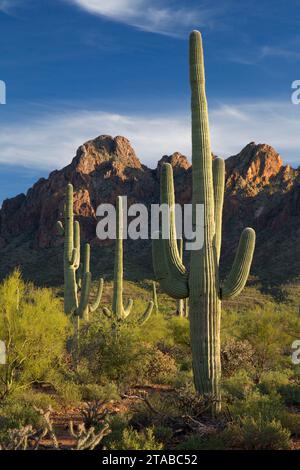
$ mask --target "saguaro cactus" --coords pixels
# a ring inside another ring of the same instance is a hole
[[[178,299],[189,297],[190,330],[195,388],[202,394],[213,396],[216,400],[216,409],[220,408],[220,382],[221,372],[220,349],[220,334],[221,300],[233,298],[239,294],[245,286],[251,266],[255,244],[255,231],[249,227],[243,231],[231,271],[221,287],[219,283],[219,263],[220,255],[225,173],[225,165],[222,159],[212,159],[206,96],[202,41],[201,34],[195,30],[190,37],[190,77],[192,96],[192,145],[193,195],[192,199],[193,209],[193,223],[195,228],[197,205],[204,205],[203,238],[204,242],[202,248],[191,252],[190,272],[188,273],[180,258],[176,240],[173,175],[171,164],[165,164],[162,170],[161,187],[161,202],[168,203],[170,210],[170,238],[166,240],[158,239],[153,241],[153,256],[154,270],[163,290],[171,296]]]
[[[65,206],[64,207],[64,226],[61,221],[57,221],[57,227],[60,234],[64,236],[64,309],[67,314],[74,312],[78,305],[78,296],[76,278],[76,272],[80,264],[80,227],[78,221],[74,222],[73,205],[73,186],[69,183],[67,187]]]
[[[64,310],[66,314],[70,314],[74,313],[82,318],[88,319],[89,312],[95,311],[99,306],[101,299],[103,287],[103,279],[99,279],[98,291],[94,302],[90,305],[89,301],[91,288],[90,257],[90,244],[85,245],[84,261],[82,265],[80,263],[80,226],[78,221],[74,222],[73,205],[73,188],[72,184],[68,184],[66,194],[66,200],[64,210],[64,224],[60,221],[57,222],[57,227],[61,235],[64,236]],[[78,300],[78,284],[76,278],[76,273],[80,266],[82,267],[82,280],[80,279],[81,290],[80,303]]]
[[[116,242],[115,253],[114,276],[113,299],[111,312],[107,307],[103,309],[105,314],[110,317],[120,320],[125,320],[131,313],[133,305],[133,300],[129,299],[125,307],[123,303],[123,203],[122,198],[120,195],[117,199],[116,210]],[[143,324],[151,315],[154,303],[151,301],[141,319]]]

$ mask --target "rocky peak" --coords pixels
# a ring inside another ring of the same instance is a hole
[[[141,169],[142,167],[141,163],[130,144],[129,140],[121,136],[113,137],[105,135],[102,135],[85,143],[79,147],[71,165],[76,171],[82,174],[89,174],[97,170],[104,165],[114,168],[116,173],[121,173],[126,168]]]
[[[165,163],[167,163],[171,164],[173,168],[174,174],[183,170],[188,170],[191,166],[191,165],[186,156],[182,155],[180,152],[176,152],[172,154],[168,156],[169,155],[165,155],[158,161],[157,168],[157,174],[159,175],[161,170],[161,166]]]
[[[246,191],[246,194],[253,196],[263,187],[267,185],[282,172],[287,176],[291,168],[284,167],[280,155],[276,152],[274,148],[266,144],[256,144],[255,142],[251,142],[238,154],[231,157],[226,160],[226,164],[227,180],[226,187],[236,191],[242,189]]]

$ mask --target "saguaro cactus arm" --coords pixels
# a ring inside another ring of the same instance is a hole
[[[216,230],[215,238],[215,242],[217,255],[217,259],[219,262],[221,249],[222,229],[222,219],[224,198],[225,176],[225,163],[223,159],[218,157],[213,160],[213,175],[214,191],[215,213],[215,232]]]
[[[79,268],[80,264],[80,225],[78,221],[75,221],[74,224],[74,249],[76,253],[75,259],[74,262],[74,269],[76,270]]]
[[[232,268],[221,289],[221,299],[228,299],[233,298],[240,294],[244,287],[247,281],[249,274],[254,253],[256,236],[255,231],[251,228],[246,228],[242,233],[239,244],[233,264]]]
[[[130,314],[132,310],[133,305],[133,301],[132,299],[128,299],[127,303],[125,307],[123,307],[123,310],[122,315],[123,319],[126,319]]]
[[[83,272],[81,294],[79,305],[75,313],[82,318],[89,319],[89,312],[94,312],[99,306],[102,297],[103,287],[104,282],[102,278],[99,281],[97,293],[95,301],[91,305],[89,302],[90,297],[91,289],[92,276],[90,270],[90,245],[87,243],[84,248],[84,255],[82,267]]]
[[[81,318],[85,317],[85,313],[88,308],[90,291],[91,287],[91,272],[86,272],[88,273],[84,273],[81,292],[80,300],[78,308],[76,310],[76,314]]]
[[[104,279],[102,277],[99,281],[96,297],[93,303],[91,304],[90,305],[90,310],[92,313],[96,311],[99,307],[101,300],[103,292],[104,283]]]
[[[162,223],[169,223],[168,231],[169,239],[163,239],[164,231],[162,229],[162,234],[159,239],[153,239],[152,247],[153,255],[153,265],[156,279],[160,281],[162,289],[170,296],[180,299],[188,297],[189,293],[188,282],[188,275],[185,267],[180,257],[177,244],[176,233],[175,202],[173,175],[173,170],[171,165],[167,163],[162,166],[161,181],[161,204],[165,204],[169,209],[168,216],[169,220]]]
[[[63,224],[61,221],[57,221],[56,225],[57,231],[60,236],[64,236],[65,232]]]
[[[139,324],[142,325],[146,323],[150,317],[152,313],[154,306],[154,302],[152,301],[150,301],[148,305],[146,310],[142,316],[139,321]]]
[[[159,313],[158,299],[157,295],[156,284],[154,280],[152,283],[152,298],[156,314]]]

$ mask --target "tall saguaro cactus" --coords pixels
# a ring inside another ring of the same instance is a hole
[[[114,275],[113,297],[112,308],[112,313],[108,308],[104,308],[104,312],[105,314],[118,320],[125,320],[131,313],[133,305],[133,300],[129,299],[126,306],[124,308],[123,299],[123,203],[122,198],[120,195],[117,199],[116,208],[116,243],[115,252]],[[143,324],[150,316],[152,312],[154,303],[151,300],[146,310],[141,319]]]
[[[60,221],[57,222],[57,227],[61,235],[64,236],[64,310],[66,314],[70,314],[74,313],[82,318],[88,319],[89,313],[95,311],[99,306],[101,299],[103,287],[103,279],[99,280],[98,289],[95,300],[91,305],[89,302],[92,277],[90,271],[90,244],[85,245],[84,259],[82,267],[82,277],[80,301],[78,301],[78,284],[76,278],[76,273],[80,266],[80,226],[78,221],[74,222],[73,205],[73,188],[72,184],[68,184],[66,194],[66,199],[64,209],[64,224]]]
[[[220,408],[220,379],[221,375],[220,340],[221,300],[233,298],[239,294],[245,286],[251,266],[255,245],[255,231],[249,227],[243,230],[231,271],[221,286],[219,280],[219,264],[221,243],[223,202],[224,196],[225,166],[223,159],[212,159],[207,105],[205,89],[205,77],[201,34],[197,31],[193,31],[190,36],[190,78],[192,97],[191,103],[192,111],[192,146],[193,194],[192,198],[193,210],[193,224],[195,229],[197,205],[202,205],[204,209],[203,234],[203,248],[191,251],[190,272],[187,271],[180,258],[176,240],[173,174],[171,164],[165,164],[162,170],[161,187],[161,202],[170,205],[170,236],[168,240],[153,240],[153,258],[154,270],[163,290],[171,296],[178,299],[190,297],[189,318],[195,388],[202,394],[213,396],[217,401],[216,409]]]

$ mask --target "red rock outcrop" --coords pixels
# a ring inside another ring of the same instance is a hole
[[[75,187],[74,211],[80,221],[82,229],[82,238],[97,243],[95,235],[96,211],[98,205],[104,202],[114,203],[117,195],[127,195],[130,204],[138,201],[147,205],[159,202],[159,184],[160,168],[163,162],[170,162],[174,169],[176,197],[180,203],[190,203],[192,192],[192,168],[186,157],[177,152],[169,156],[164,156],[153,170],[142,165],[127,139],[123,137],[101,136],[82,145],[78,150],[71,164],[59,171],[52,172],[47,179],[40,179],[27,193],[5,201],[0,212],[0,250],[10,246],[12,240],[30,239],[31,247],[46,248],[62,243],[55,230],[56,220],[62,217],[65,187],[70,181]],[[276,235],[281,240],[279,232],[299,233],[300,221],[300,169],[296,170],[284,165],[280,156],[271,146],[251,142],[240,153],[226,160],[226,186],[223,222],[223,255],[228,258],[236,244],[241,229],[248,225],[258,229],[258,241],[256,256],[258,264],[262,253],[266,253],[266,247],[272,252],[272,237]]]

